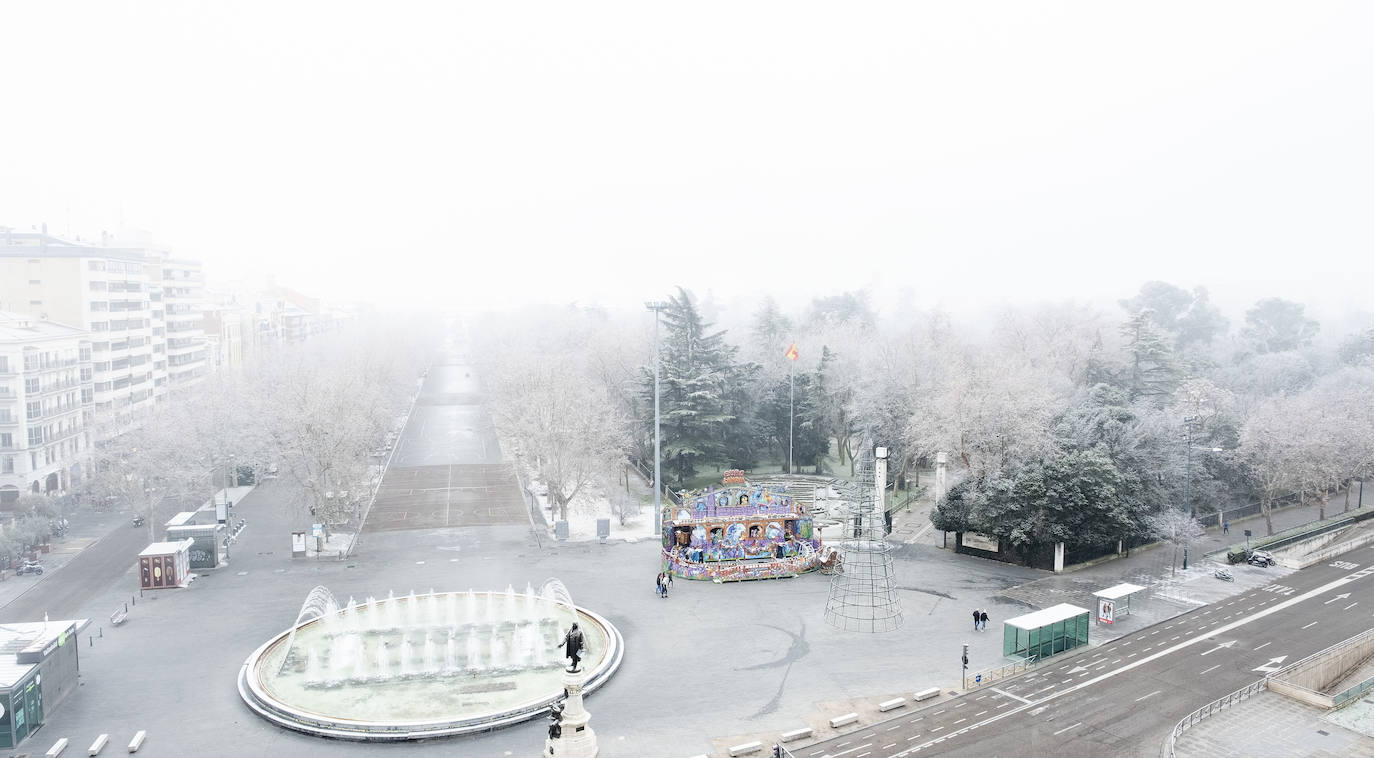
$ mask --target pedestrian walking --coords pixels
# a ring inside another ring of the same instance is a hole
[[[984,610],[980,612],[980,616],[981,626],[982,630],[986,630],[989,617],[988,613]]]
[[[1224,520],[1222,526],[1223,524],[1223,534],[1229,534],[1229,521]]]
[[[661,598],[664,596],[665,589],[664,582],[664,574],[661,572],[656,576],[655,589],[656,594]]]
[[[981,619],[980,610],[976,609],[972,612],[973,618],[973,627],[975,631],[979,629],[979,624]]]

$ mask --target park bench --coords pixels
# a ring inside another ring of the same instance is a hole
[[[110,615],[110,621],[113,626],[119,626],[127,620],[127,611],[122,610],[118,610]]]

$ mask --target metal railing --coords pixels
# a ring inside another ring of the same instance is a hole
[[[1017,676],[1034,668],[1040,662],[1034,656],[1020,661],[971,674],[964,675],[963,689],[967,691],[975,689]],[[1056,661],[1062,659],[1056,657]]]
[[[1174,728],[1166,745],[1168,758],[1175,758],[1175,752],[1176,740],[1188,729],[1205,719],[1223,710],[1246,700],[1267,689],[1267,677],[1209,703],[1184,717]]]
[[[1304,673],[1306,669],[1327,663],[1331,656],[1338,654],[1350,647],[1374,641],[1374,628],[1312,654],[1283,668],[1269,674],[1264,678],[1196,710],[1178,722],[1167,741],[1165,754],[1171,758],[1175,758],[1176,741],[1189,728],[1224,709],[1235,705],[1267,689],[1271,680],[1287,683],[1286,677],[1296,674]],[[1343,699],[1338,702],[1344,702],[1374,687],[1374,677],[1337,695]],[[1306,689],[1299,685],[1287,684]]]
[[[1339,707],[1350,700],[1358,698],[1368,691],[1374,688],[1374,676],[1356,685],[1331,697],[1335,708]]]

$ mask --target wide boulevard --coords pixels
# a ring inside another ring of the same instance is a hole
[[[799,758],[893,758],[914,753],[987,757],[1036,755],[1126,755],[1157,756],[1175,724],[1193,710],[1237,690],[1278,669],[1374,626],[1374,548],[1360,548],[1328,561],[1288,575],[1268,585],[1197,610],[990,687],[972,691],[962,697],[794,751]]]

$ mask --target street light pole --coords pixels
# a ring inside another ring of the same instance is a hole
[[[654,346],[654,469],[653,476],[654,498],[654,536],[662,536],[661,478],[661,431],[660,408],[660,366],[659,323],[661,311],[669,307],[670,303],[661,301],[645,302],[647,309],[654,311],[655,315]]]

